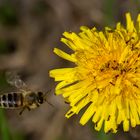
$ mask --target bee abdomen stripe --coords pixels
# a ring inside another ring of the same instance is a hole
[[[3,95],[2,97],[2,101],[3,107],[9,107],[8,104],[8,99],[6,95]]]
[[[9,93],[8,96],[8,101],[10,101],[11,102],[13,98],[12,99],[12,94]]]
[[[9,107],[14,107],[13,102],[13,96],[10,92],[8,95],[8,103]]]
[[[14,107],[17,107],[22,105],[22,94],[20,93],[16,94],[18,93],[13,93],[13,101]]]
[[[10,108],[21,107],[23,103],[23,100],[22,93],[18,93],[12,92],[11,93],[0,95],[0,107],[3,108]]]

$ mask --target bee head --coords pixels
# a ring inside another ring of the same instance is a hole
[[[42,104],[42,102],[43,104],[45,100],[43,92],[39,92],[37,93],[38,97],[38,103]]]
[[[37,95],[38,103],[41,104],[45,102],[47,102],[49,105],[54,106],[52,104],[48,102],[46,98],[47,98],[47,94],[49,91],[45,93],[41,92],[37,92]]]

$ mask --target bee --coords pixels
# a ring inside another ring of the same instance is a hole
[[[0,108],[11,109],[21,109],[21,110],[19,114],[21,115],[25,109],[28,109],[29,111],[38,107],[42,104],[47,101],[46,98],[48,92],[46,93],[44,93],[40,91],[35,92],[29,89],[28,89],[27,85],[23,82],[17,74],[13,74],[10,72],[6,72],[7,82],[12,86],[16,87],[19,90],[15,92],[9,92],[2,95],[0,95]],[[48,103],[51,105],[49,102]]]

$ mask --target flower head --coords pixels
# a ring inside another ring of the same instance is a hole
[[[56,79],[54,81],[60,81],[56,87],[55,91],[57,95],[62,94],[65,100],[66,100],[70,103],[71,109],[67,112],[66,117],[68,118],[75,114],[78,114],[81,109],[87,106],[87,108],[80,120],[80,124],[85,125],[90,118],[95,125],[95,129],[99,131],[103,125],[105,132],[111,131],[115,134],[119,125],[122,124],[124,131],[128,131],[130,127],[135,127],[136,125],[140,125],[140,13],[138,16],[136,24],[136,28],[133,22],[129,13],[126,13],[126,28],[119,23],[117,24],[115,29],[113,29],[106,27],[104,32],[99,31],[95,28],[90,29],[86,27],[81,26],[81,32],[78,34],[71,32],[64,32],[64,38],[61,39],[69,48],[73,50],[73,54],[68,54],[56,48],[55,47],[54,51],[57,55],[65,59],[74,63],[75,67],[71,68],[67,68],[55,69],[50,71],[50,76]]]

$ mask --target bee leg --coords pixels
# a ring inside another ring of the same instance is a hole
[[[23,111],[27,108],[26,107],[22,107],[24,108],[20,111],[19,115],[22,115]]]
[[[38,108],[40,106],[37,102],[36,105]]]
[[[23,111],[27,108],[30,112],[31,109],[27,106],[23,107],[24,108],[20,111],[19,115],[22,115]]]
[[[29,112],[31,110],[30,107],[27,106],[26,108],[27,108]]]
[[[47,99],[46,101],[50,106],[54,107],[55,106],[48,101]]]
[[[38,108],[40,105],[37,101],[36,101],[35,103]]]

